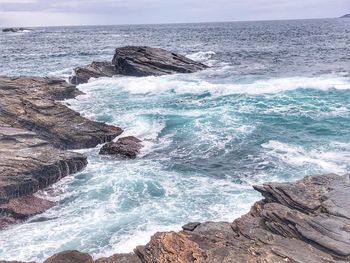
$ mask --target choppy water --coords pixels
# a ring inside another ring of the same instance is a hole
[[[125,135],[131,134],[142,138],[146,146],[138,160],[120,161],[98,156],[98,149],[83,150],[89,157],[89,165],[83,172],[66,178],[41,194],[52,200],[59,201],[59,205],[21,225],[14,226],[0,233],[0,259],[40,260],[56,252],[68,249],[77,249],[91,253],[96,257],[131,251],[136,245],[146,243],[153,232],[164,230],[177,230],[187,221],[232,220],[247,211],[260,196],[252,190],[251,185],[269,181],[292,181],[305,176],[332,172],[341,174],[350,173],[350,20],[346,19],[167,25],[54,28],[42,28],[30,33],[0,34],[0,73],[11,75],[45,75],[68,76],[74,66],[83,65],[94,60],[111,59],[115,47],[129,44],[157,46],[182,53],[193,59],[209,64],[213,68],[194,74],[139,78],[124,77],[94,80],[78,87],[87,94],[69,102],[72,107],[91,119],[116,124],[126,129]]]

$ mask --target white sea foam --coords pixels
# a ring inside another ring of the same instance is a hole
[[[90,83],[82,85],[83,89],[87,89],[97,87],[106,86],[118,88],[133,94],[155,94],[172,92],[179,94],[201,94],[207,92],[213,95],[246,94],[274,94],[299,89],[299,88],[323,90],[336,89],[343,90],[350,89],[350,81],[346,78],[330,77],[315,77],[311,78],[303,77],[279,78],[275,79],[259,80],[249,83],[231,83],[223,84],[213,83],[201,78],[200,74],[192,74],[191,76],[175,75],[156,77],[145,77],[141,78],[127,77],[105,78],[91,81]]]
[[[197,52],[186,55],[189,58],[195,61],[202,62],[208,62],[212,57],[212,56],[216,54],[214,51],[200,51],[198,52]]]
[[[345,164],[350,162],[350,151],[349,153],[350,144],[341,143],[335,142],[330,143],[328,147],[324,147],[315,149],[306,149],[301,146],[293,145],[274,140],[270,140],[269,142],[262,144],[262,146],[265,150],[267,154],[272,157],[276,158],[280,161],[292,166],[314,166],[320,168],[323,172],[336,173],[342,174],[347,172],[348,168]],[[336,147],[340,145],[342,147]]]

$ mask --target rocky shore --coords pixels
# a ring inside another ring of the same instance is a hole
[[[164,263],[170,262],[175,263],[222,263],[227,262],[241,263],[276,262],[323,263],[340,262],[344,263],[350,261],[350,175],[341,176],[333,174],[319,176],[307,177],[294,183],[268,183],[253,187],[263,195],[264,199],[254,204],[249,213],[231,222],[196,222],[185,224],[181,232],[157,232],[146,245],[135,248],[133,253],[127,254],[116,254],[110,257],[95,260],[88,254],[77,251],[65,251],[52,256],[44,262],[49,263]]]
[[[121,128],[90,120],[82,116],[65,105],[60,101],[74,98],[82,93],[74,86],[61,79],[45,77],[14,77],[0,76],[0,229],[10,224],[21,222],[29,217],[43,212],[55,204],[33,196],[35,192],[52,184],[64,177],[82,170],[87,164],[87,159],[84,155],[66,150],[92,148],[100,144],[111,142],[102,147],[100,154],[113,156],[119,158],[135,158],[142,147],[141,141],[134,137],[124,137],[113,143],[112,140],[124,132]],[[94,62],[85,68],[75,69],[75,74],[70,80],[76,84],[86,82],[93,77],[120,75],[130,75],[137,76],[192,72],[206,68],[206,66],[174,53],[160,49],[145,47],[124,47],[117,48],[112,62]]]
[[[146,245],[137,247],[130,254],[116,254],[110,257],[95,260],[88,254],[77,251],[67,251],[56,254],[43,262],[50,263],[77,263],[81,262],[112,263],[161,263],[165,262],[184,263],[190,262],[205,263],[233,262],[237,263],[256,262],[303,262],[311,263],[350,262],[350,176],[330,174],[305,178],[299,181],[290,183],[268,183],[253,187],[262,194],[264,199],[254,204],[249,213],[231,222],[193,222],[186,224],[180,232],[157,232]],[[55,204],[32,195],[66,176],[82,170],[87,164],[86,156],[69,150],[95,147],[99,144],[107,143],[101,149],[101,153],[134,158],[142,147],[142,142],[134,137],[125,137],[111,142],[123,132],[121,128],[86,119],[60,101],[65,99],[74,98],[82,93],[75,86],[57,78],[35,77],[10,77],[0,76],[0,228],[22,221],[51,207]],[[112,62],[96,62],[84,68],[75,69],[75,74],[70,81],[76,84],[87,82],[91,77],[122,75],[141,76],[196,72],[207,67],[176,54],[159,49],[144,47],[125,47],[118,48]]]

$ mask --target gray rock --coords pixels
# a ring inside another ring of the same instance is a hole
[[[104,145],[101,149],[99,153],[101,155],[110,155],[118,157],[125,158],[134,159],[140,151],[140,149],[144,146],[141,144],[141,140],[137,139],[137,138],[132,136],[128,136],[128,137],[119,138],[117,142],[111,142]]]
[[[79,67],[74,70],[74,75],[69,78],[69,82],[75,85],[81,84],[83,83],[87,83],[90,78],[111,77],[118,74],[116,67],[109,62],[92,62],[91,64],[85,67]]]
[[[95,62],[85,67],[79,67],[74,70],[74,75],[70,77],[70,83],[77,85],[83,83],[87,83],[90,78],[109,77],[121,75],[122,76],[157,76],[178,73],[191,73],[208,68],[208,66],[198,62],[196,62],[181,55],[158,48],[154,48],[143,46],[127,46],[125,47],[117,48],[114,56],[112,62]]]
[[[118,73],[122,75],[133,76],[157,76],[178,73],[191,73],[208,68],[206,65],[196,62],[181,55],[158,48],[154,48],[143,46],[129,46],[125,47],[117,48],[114,57],[112,63],[116,68]]]
[[[72,149],[91,148],[103,143],[111,141],[117,136],[121,134],[123,130],[117,127],[98,122],[92,121],[83,117],[78,113],[59,102],[54,100],[72,98],[77,95],[81,94],[75,87],[56,79],[44,78],[22,77],[16,78],[0,77],[0,121],[8,124],[14,127],[25,129],[35,132],[41,138],[49,142],[58,148],[67,149]]]

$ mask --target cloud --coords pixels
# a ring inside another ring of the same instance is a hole
[[[113,24],[156,23],[222,21],[279,19],[308,18],[336,17],[346,13],[350,12],[350,4],[349,0],[70,0],[0,0],[0,26],[9,25],[21,25],[25,26],[36,25],[61,25],[69,23],[72,25],[81,24]],[[63,17],[66,19],[57,19]]]

